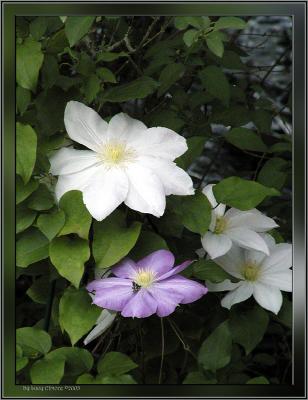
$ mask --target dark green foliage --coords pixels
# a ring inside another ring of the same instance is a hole
[[[291,241],[292,148],[289,55],[281,60],[282,73],[275,70],[262,80],[280,55],[280,49],[287,50],[289,30],[265,52],[266,65],[259,59],[260,37],[250,35],[250,22],[261,29],[255,18],[200,16],[126,16],[94,16],[42,17],[16,17],[16,174],[16,241],[17,287],[16,310],[17,317],[16,368],[19,383],[27,384],[157,384],[161,359],[161,321],[156,315],[142,320],[117,317],[106,332],[85,346],[83,340],[96,324],[101,311],[92,301],[84,286],[94,278],[97,266],[101,275],[125,256],[137,260],[158,249],[169,249],[175,254],[176,264],[189,259],[195,261],[182,274],[201,283],[205,281],[216,283],[233,278],[213,261],[196,255],[201,245],[200,237],[209,229],[212,207],[200,190],[208,183],[217,183],[213,192],[219,202],[244,210],[256,207],[277,221],[281,227],[270,232],[277,242]],[[84,204],[81,191],[69,191],[57,202],[54,193],[56,178],[49,173],[49,157],[58,149],[72,145],[64,126],[64,109],[69,100],[79,101],[95,109],[107,122],[115,113],[124,112],[142,121],[149,127],[164,126],[177,132],[187,139],[188,151],[174,162],[190,174],[197,190],[193,196],[167,196],[167,208],[160,219],[121,206],[101,222],[93,220]],[[220,305],[222,293],[209,293],[195,303],[179,306],[171,316],[164,319],[164,361],[161,384],[290,384],[292,309],[291,296],[285,294],[282,308],[276,316],[259,307],[252,298],[227,310]],[[45,311],[52,302],[51,317]],[[271,42],[270,35],[261,39]]]

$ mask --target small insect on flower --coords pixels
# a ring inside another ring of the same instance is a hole
[[[149,213],[157,217],[162,216],[166,207],[166,195],[194,195],[193,183],[189,175],[172,161],[188,150],[185,138],[170,129],[162,127],[147,128],[142,122],[120,113],[112,117],[108,124],[94,110],[76,101],[70,101],[66,106],[64,120],[66,129],[71,139],[85,146],[89,150],[79,150],[72,148],[62,148],[51,157],[51,174],[59,176],[55,191],[58,201],[65,192],[72,190],[80,190],[83,194],[83,200],[90,214],[97,220],[101,221],[110,214],[123,202],[132,209],[144,213]]]
[[[93,303],[108,310],[121,311],[121,315],[125,317],[131,317],[144,318],[156,313],[158,316],[163,317],[170,315],[179,304],[184,304],[191,303],[199,299],[207,293],[207,289],[204,285],[179,275],[192,261],[186,261],[178,266],[174,267],[175,258],[171,252],[166,250],[159,250],[150,254],[136,263],[130,259],[126,258],[112,269],[113,277],[95,280],[87,285],[87,290],[94,294]]]

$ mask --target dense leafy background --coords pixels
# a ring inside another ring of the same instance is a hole
[[[71,143],[64,129],[63,114],[67,100],[78,100],[94,108],[107,120],[117,112],[123,111],[151,126],[165,126],[175,130],[187,138],[189,151],[177,160],[178,165],[190,172],[197,189],[208,183],[221,181],[216,193],[221,201],[244,210],[255,206],[277,220],[281,228],[273,233],[277,241],[291,241],[291,18],[261,17],[239,19],[235,17],[46,17],[17,17],[16,80],[17,125],[16,129],[17,277],[16,292],[17,310],[16,357],[17,379],[19,383],[157,383],[161,359],[161,327],[159,318],[151,317],[145,320],[117,319],[104,336],[84,346],[82,340],[95,324],[101,310],[94,306],[83,286],[94,277],[94,267],[109,268],[126,254],[137,259],[157,249],[168,248],[176,254],[178,261],[196,257],[195,251],[201,247],[199,236],[207,230],[210,219],[210,208],[201,193],[185,198],[169,197],[164,217],[159,219],[129,210],[122,206],[103,222],[93,222],[78,191],[67,192],[57,205],[53,194],[55,179],[49,173],[48,157],[56,150]],[[264,310],[251,299],[228,310],[220,306],[221,293],[212,293],[195,303],[181,307],[164,323],[165,354],[162,375],[162,383],[291,383],[291,300],[285,293],[283,306],[277,317]],[[198,280],[223,281],[227,276],[214,262],[200,259],[184,273]]]

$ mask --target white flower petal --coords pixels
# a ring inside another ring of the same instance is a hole
[[[281,291],[277,288],[264,284],[260,282],[255,282],[253,290],[253,295],[256,301],[264,308],[276,314],[278,313],[281,307],[283,301]]]
[[[241,273],[241,271],[245,263],[244,252],[244,250],[238,246],[234,244],[233,244],[230,250],[224,255],[215,259],[215,263],[222,267],[223,269],[231,275],[239,279],[243,279],[243,277]]]
[[[202,192],[208,199],[214,209],[213,212],[218,216],[223,216],[225,212],[226,206],[225,204],[218,204],[213,193],[213,187],[216,185],[214,184],[209,184],[203,188]]]
[[[229,251],[232,245],[232,242],[226,235],[222,234],[215,234],[209,231],[201,238],[201,242],[204,248],[212,259],[223,255]]]
[[[125,204],[134,210],[144,213],[150,213],[157,217],[159,217],[163,215],[165,209],[166,203],[164,187],[159,179],[150,169],[143,167],[139,164],[131,164],[127,166],[126,171],[129,181],[129,188]]]
[[[143,166],[152,170],[158,177],[161,181],[164,187],[166,195],[193,195],[194,193],[193,184],[192,180],[188,174],[182,169],[176,166],[174,162],[160,158],[147,156],[142,157],[138,157],[138,162]]]
[[[78,190],[83,191],[88,184],[93,175],[94,175],[103,167],[99,166],[94,166],[72,174],[60,175],[57,182],[55,189],[55,194],[58,201],[59,201],[63,194],[71,190]]]
[[[87,186],[83,190],[83,200],[89,212],[96,220],[101,221],[114,211],[126,198],[128,191],[128,180],[124,171],[118,168],[104,169],[102,166],[99,171],[90,179]]]
[[[113,322],[115,318],[117,313],[115,312],[104,309],[96,322],[96,326],[94,328],[87,336],[84,340],[84,345],[86,345],[95,339],[102,334],[110,327]]]
[[[98,163],[100,163],[96,153],[90,150],[76,150],[72,148],[62,148],[55,153],[50,159],[50,166],[51,164],[50,172],[54,175],[70,174],[81,171]]]
[[[293,275],[291,270],[281,271],[272,273],[271,270],[269,270],[264,273],[263,273],[258,281],[259,282],[273,286],[279,288],[279,289],[284,291],[291,292],[292,290],[292,277]]]
[[[261,265],[266,258],[268,256],[262,252],[254,250],[249,249],[245,249],[245,260],[247,264],[252,264]],[[269,234],[260,234],[260,235],[264,240],[268,246],[270,253],[272,250],[276,245],[274,238]]]
[[[209,281],[206,281],[206,286],[210,292],[214,292],[227,291],[233,290],[243,283],[241,282],[236,282],[234,283],[232,282],[228,279],[227,279],[222,282],[218,283],[213,283]]]
[[[227,229],[225,232],[226,235],[231,238],[233,242],[244,248],[249,249],[254,249],[262,252],[268,255],[269,254],[269,250],[267,245],[263,238],[257,233],[249,229],[241,227],[236,227],[238,228]]]
[[[112,117],[108,125],[107,135],[108,139],[114,139],[128,141],[134,140],[134,136],[138,135],[138,131],[146,131],[147,129],[146,125],[140,121],[132,118],[126,114],[120,113]]]
[[[262,264],[262,270],[265,271],[269,270],[271,272],[280,271],[288,269],[292,266],[292,244],[282,243],[276,245],[271,250],[270,256],[265,259]]]
[[[250,229],[257,232],[264,232],[274,228],[278,226],[274,220],[264,215],[256,209],[252,209],[247,211],[243,211],[235,210],[238,212],[232,211],[231,213],[230,209],[226,214],[225,217],[228,221],[228,227],[233,228],[242,227]]]
[[[241,282],[241,284],[235,289],[230,292],[222,299],[221,303],[222,307],[229,309],[235,304],[239,303],[246,300],[251,296],[253,292],[253,288],[251,284],[246,282]]]
[[[94,110],[77,101],[71,101],[67,103],[64,115],[64,121],[66,129],[70,138],[94,151],[99,151],[102,143],[105,140],[107,131],[108,125]]]
[[[152,156],[167,159],[171,161],[180,156],[187,151],[188,147],[185,138],[173,131],[167,128],[159,127],[150,128],[145,131],[138,131],[131,139],[130,143],[140,154]]]

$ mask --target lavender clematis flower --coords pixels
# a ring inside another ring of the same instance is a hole
[[[126,258],[113,268],[112,272],[115,277],[110,277],[103,279],[95,280],[87,285],[87,291],[95,293],[93,303],[104,308],[115,311],[121,311],[121,315],[125,317],[131,317],[144,318],[156,313],[158,316],[163,317],[170,315],[180,303],[183,304],[191,303],[197,300],[207,293],[207,288],[201,284],[186,278],[178,274],[188,266],[192,261],[186,261],[178,266],[174,267],[174,256],[170,251],[164,250],[159,250],[150,254],[136,263],[130,259]]]

